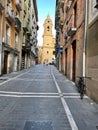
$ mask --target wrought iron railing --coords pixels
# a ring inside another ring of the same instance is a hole
[[[20,30],[21,28],[21,22],[18,17],[15,17],[15,24]]]

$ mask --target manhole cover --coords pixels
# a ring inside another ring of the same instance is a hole
[[[41,122],[37,121],[33,122],[31,121],[27,121],[25,124],[24,130],[53,130],[52,123],[51,121],[39,121]]]

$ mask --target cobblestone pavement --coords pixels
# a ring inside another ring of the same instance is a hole
[[[38,65],[34,67],[29,69],[18,72],[16,72],[0,77],[0,130],[97,130],[98,122],[98,105],[86,96],[85,96],[83,100],[80,100],[80,98],[76,88],[74,84],[65,77],[65,76],[58,72],[58,70],[53,66]]]

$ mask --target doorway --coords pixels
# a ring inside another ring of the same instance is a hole
[[[67,48],[65,51],[65,74],[67,77]]]
[[[7,67],[8,63],[7,65],[8,61],[8,52],[6,50],[4,53],[4,63],[3,74],[7,74]]]
[[[76,71],[76,39],[72,44],[72,81],[76,82],[75,81]]]

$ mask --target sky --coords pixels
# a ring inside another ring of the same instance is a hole
[[[47,17],[48,13],[49,14],[51,19],[52,19],[53,25],[53,35],[55,38],[55,31],[54,27],[55,21],[55,12],[56,0],[37,0],[38,15],[38,23],[39,27],[38,34],[38,45],[42,45],[43,43],[43,37],[42,39],[43,33],[43,28],[44,30],[43,26],[44,22]]]

